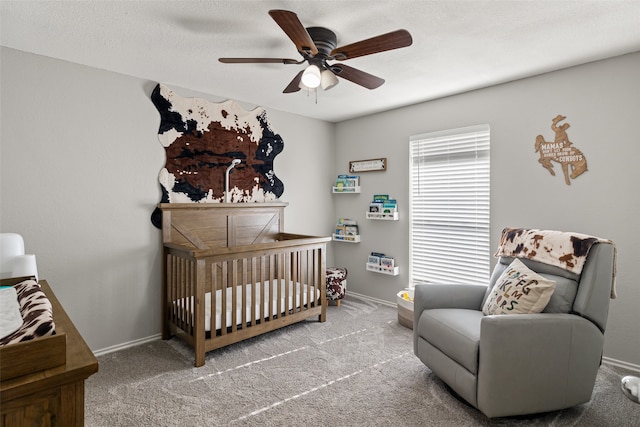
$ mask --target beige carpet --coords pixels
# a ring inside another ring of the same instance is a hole
[[[227,425],[286,426],[556,426],[640,426],[640,406],[627,399],[620,390],[620,379],[629,372],[606,365],[601,367],[592,399],[589,403],[566,410],[532,416],[489,420],[482,414],[460,400],[412,354],[412,331],[398,324],[396,309],[348,297],[339,306],[328,307],[327,323],[319,323],[314,319],[241,343],[208,353],[205,367],[193,368],[193,351],[178,340],[157,341],[99,357],[100,369],[86,384],[86,427],[145,426],[223,426]]]

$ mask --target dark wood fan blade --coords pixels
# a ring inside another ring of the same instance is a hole
[[[385,80],[376,76],[343,64],[333,65],[332,64],[331,69],[337,76],[345,79],[369,89],[374,89],[382,85],[385,81]]]
[[[219,58],[219,61],[223,63],[271,63],[294,64],[298,64],[304,61],[297,61],[293,59],[275,58]]]
[[[318,52],[318,50],[309,34],[298,18],[296,14],[292,12],[284,10],[270,10],[269,14],[282,29],[297,47],[298,51],[311,53],[315,56]]]
[[[299,72],[284,90],[283,93],[291,93],[299,91],[300,89],[299,85],[301,80],[302,75],[304,71],[305,70],[303,70]]]
[[[335,48],[330,54],[337,60],[344,60],[385,51],[391,50],[408,46],[412,44],[412,38],[409,32],[405,30],[399,30],[374,37],[351,44]]]

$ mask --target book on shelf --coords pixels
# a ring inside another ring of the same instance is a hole
[[[386,194],[375,194],[369,208],[369,212],[374,213],[393,214],[397,212],[397,203],[396,199],[392,199]]]
[[[345,218],[339,218],[337,224],[340,225],[357,225],[357,221],[353,219]]]
[[[393,213],[397,212],[397,205],[394,199],[394,203],[384,203],[380,212],[387,214]]]
[[[356,220],[347,218],[339,218],[336,227],[336,234],[342,234],[350,236],[355,236],[359,234],[359,229]]]
[[[380,263],[381,267],[383,267],[387,269],[393,269],[394,267],[394,259],[393,257],[385,256],[380,258]]]
[[[380,258],[379,256],[375,256],[372,255],[368,256],[368,263],[374,265],[380,265]]]
[[[384,204],[382,203],[377,203],[373,202],[375,203],[371,203],[369,207],[369,212],[374,213],[382,213],[384,208]]]
[[[356,187],[360,185],[359,180],[359,176],[355,175],[338,175],[335,186],[340,189]]]

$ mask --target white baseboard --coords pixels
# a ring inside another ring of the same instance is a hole
[[[360,299],[367,301],[384,305],[391,307],[397,307],[397,303],[379,299],[365,295],[349,291],[348,291],[347,295]]]
[[[610,365],[619,367],[640,373],[640,365],[635,364],[628,362],[622,361],[615,359],[607,357],[603,357],[602,359],[603,363]]]
[[[151,336],[119,344],[109,347],[103,349],[97,350],[93,352],[96,357],[100,356],[117,351],[136,346],[160,339],[161,339],[161,334],[156,334]]]

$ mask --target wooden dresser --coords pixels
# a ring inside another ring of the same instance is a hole
[[[66,336],[66,342],[60,348],[60,355],[56,355],[56,350],[49,355],[48,360],[56,358],[63,363],[39,371],[37,365],[28,373],[19,376],[5,375],[10,368],[6,363],[24,364],[13,355],[0,360],[3,372],[3,378],[9,378],[0,382],[0,427],[45,426],[84,426],[84,381],[98,370],[98,362],[62,307],[46,281],[39,281],[43,291],[51,301],[57,335]],[[42,354],[47,352],[46,347],[36,344],[37,339],[30,342],[15,344],[25,349],[25,360],[34,355],[42,358]],[[66,344],[66,353],[62,350]]]

